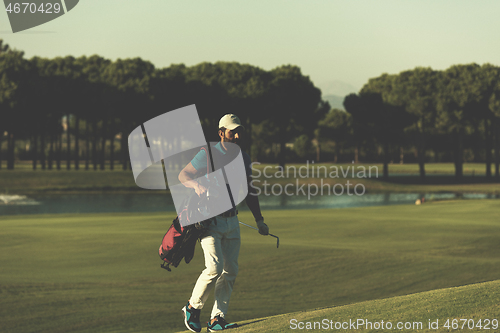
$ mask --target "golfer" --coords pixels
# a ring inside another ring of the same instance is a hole
[[[215,301],[211,314],[211,319],[208,323],[207,331],[212,332],[237,327],[235,323],[230,324],[225,319],[228,309],[229,302],[235,280],[238,273],[238,260],[240,245],[240,229],[236,209],[232,209],[216,216],[216,222],[210,225],[206,234],[201,240],[201,244],[204,254],[206,268],[201,273],[194,287],[191,297],[183,309],[186,327],[192,332],[201,332],[200,315],[201,309],[203,308],[211,290],[215,288]],[[243,127],[238,117],[233,114],[227,114],[220,119],[218,134],[221,140],[213,147],[222,155],[231,154],[231,143],[238,144],[243,134]],[[194,189],[199,196],[203,195],[208,189],[194,180],[199,171],[207,170],[207,158],[205,150],[201,150],[179,174],[179,179],[186,187]],[[253,188],[249,185],[246,203],[254,216],[260,234],[269,235],[269,229],[262,216],[258,199]],[[247,178],[247,184],[251,181],[250,157],[247,153],[242,152]]]

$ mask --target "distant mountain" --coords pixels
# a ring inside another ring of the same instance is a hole
[[[317,86],[321,89],[323,96],[332,95],[341,96],[345,96],[351,93],[358,93],[360,89],[348,83],[338,80],[330,80],[332,81],[323,82]]]
[[[343,103],[344,99],[345,98],[337,95],[324,95],[322,96],[323,100],[328,101],[332,109],[333,108],[345,110],[344,109]]]
[[[323,101],[324,100],[328,101],[331,107],[339,109],[344,109],[343,103],[345,96],[346,96],[352,93],[358,93],[359,89],[348,83],[343,81],[337,80],[330,80],[332,81],[323,82],[317,86],[321,89]]]

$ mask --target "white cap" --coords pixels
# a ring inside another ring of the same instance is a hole
[[[243,127],[240,120],[236,115],[232,114],[226,114],[220,119],[219,124],[219,128],[223,127],[230,130],[233,130],[238,127]]]

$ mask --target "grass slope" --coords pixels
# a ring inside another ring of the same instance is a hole
[[[303,331],[310,327],[317,330],[334,330],[338,332],[373,332],[388,331],[449,332],[453,330],[455,323],[460,330],[473,331],[493,332],[498,330],[500,317],[500,280],[489,282],[458,287],[441,289],[409,295],[362,302],[343,306],[307,311],[243,321],[234,333],[266,332],[288,332],[292,330]]]
[[[272,232],[280,237],[280,248],[276,250],[274,238],[261,236],[253,230],[242,227],[242,247],[240,253],[240,271],[231,302],[229,321],[239,321],[325,307],[336,306],[500,279],[500,226],[497,200],[437,202],[419,206],[409,205],[329,210],[284,210],[263,212]],[[159,269],[160,261],[156,254],[161,239],[172,219],[161,214],[73,214],[68,215],[6,216],[0,219],[0,326],[3,332],[173,332],[184,329],[180,310],[189,297],[196,279],[203,267],[200,247],[189,265],[182,264],[171,272]],[[208,321],[211,305],[202,311],[202,321]],[[251,222],[250,214],[246,212],[240,214],[240,221]]]

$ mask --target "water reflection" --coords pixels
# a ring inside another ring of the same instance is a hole
[[[339,196],[321,196],[311,197],[309,201],[307,196],[267,196],[261,195],[259,198],[262,206],[269,209],[276,209],[295,208],[300,209],[323,208],[337,208],[356,207],[399,204],[409,204],[414,203],[418,199],[425,198],[426,201],[433,200],[468,199],[499,199],[500,195],[490,194],[482,194],[472,193],[468,194],[456,193],[433,193],[429,194],[409,193],[380,193],[376,194],[365,194],[361,196],[352,195],[352,196],[345,195]]]
[[[24,195],[14,195],[0,194],[0,206],[5,205],[38,205],[41,203],[37,201]]]
[[[175,207],[169,194],[84,194],[48,195],[28,197],[21,195],[0,195],[0,215],[37,214],[79,213],[148,212],[175,212]],[[500,195],[496,194],[474,193],[432,193],[428,194],[416,193],[379,193],[375,194],[365,194],[361,196],[351,195],[333,196],[316,196],[308,198],[307,196],[271,196],[259,195],[260,203],[263,209],[286,209],[290,208],[297,209],[336,208],[358,207],[403,204],[413,204],[418,199],[425,198],[425,201],[459,199],[499,199]],[[245,210],[246,206],[242,205],[241,210]]]

